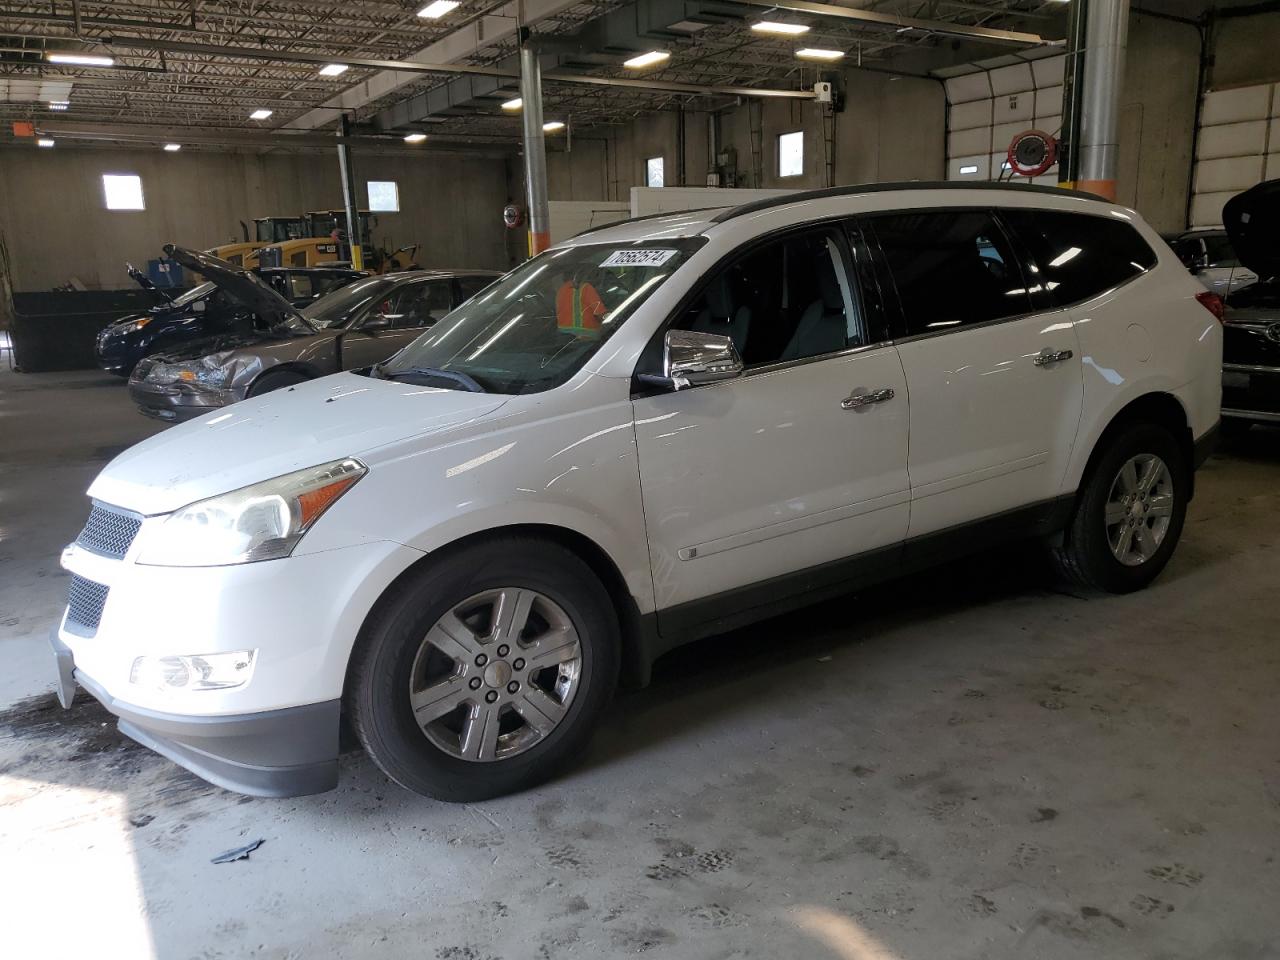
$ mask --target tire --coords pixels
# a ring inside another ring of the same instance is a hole
[[[306,382],[312,378],[298,372],[287,370],[281,371],[270,371],[260,376],[251,386],[247,394],[248,397],[256,397],[280,389]]]
[[[1113,593],[1128,593],[1145,587],[1161,572],[1175,549],[1184,523],[1192,473],[1185,453],[1168,429],[1151,423],[1137,423],[1121,429],[1109,442],[1078,493],[1073,514],[1060,543],[1050,553],[1061,575],[1082,585]],[[1115,502],[1123,495],[1141,501],[1140,493],[1129,493],[1120,472],[1133,462],[1136,472],[1126,475],[1140,482],[1152,466],[1152,457],[1165,467],[1165,478],[1157,483],[1158,494],[1148,491],[1145,503]],[[1120,522],[1108,525],[1108,503],[1114,511],[1110,517],[1123,516]],[[1131,525],[1130,540],[1124,540],[1125,525]],[[1124,550],[1124,561],[1116,550]],[[1161,499],[1168,493],[1170,501]]]
[[[582,753],[618,683],[621,629],[606,588],[581,558],[561,546],[531,538],[505,537],[461,549],[415,572],[385,597],[362,631],[348,672],[345,703],[353,730],[365,750],[390,779],[417,793],[445,801],[474,801],[521,791],[551,778]],[[503,632],[499,608],[509,602],[524,630]]]

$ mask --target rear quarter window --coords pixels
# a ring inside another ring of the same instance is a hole
[[[1000,215],[1012,227],[1038,269],[1038,279],[1060,305],[1066,306],[1093,298],[1143,274],[1156,265],[1156,253],[1131,224],[1115,217],[1040,210],[1004,210]]]

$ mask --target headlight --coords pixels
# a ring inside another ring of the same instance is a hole
[[[137,563],[160,566],[219,566],[287,557],[311,525],[368,470],[360,461],[349,458],[302,470],[186,506],[173,513],[153,530],[147,532]]]
[[[136,332],[141,330],[150,323],[152,318],[148,317],[143,317],[120,325],[114,328],[112,332],[127,333]]]
[[[222,352],[202,357],[197,360],[172,363],[156,362],[147,373],[146,380],[154,383],[167,384],[179,382],[196,383],[202,386],[218,389],[225,388],[235,374],[236,366],[232,352]]]
[[[242,650],[215,654],[154,657],[139,657],[134,660],[130,674],[130,683],[163,691],[182,690],[196,691],[233,689],[245,685],[252,675],[256,651]]]

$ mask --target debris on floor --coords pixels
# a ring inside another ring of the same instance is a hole
[[[211,863],[216,864],[228,863],[240,860],[247,860],[252,852],[262,845],[265,841],[260,838],[244,846],[226,851],[212,858]]]

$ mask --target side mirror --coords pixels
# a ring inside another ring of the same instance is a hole
[[[743,372],[743,362],[731,338],[727,336],[686,330],[671,330],[665,335],[663,374],[674,390],[735,378]]]
[[[391,327],[391,319],[387,314],[379,313],[373,313],[366,317],[360,327],[361,331],[372,331],[376,330],[387,329]]]
[[[1194,274],[1198,273],[1208,268],[1210,264],[1207,253],[1201,253],[1194,257],[1190,265],[1190,272]]]

